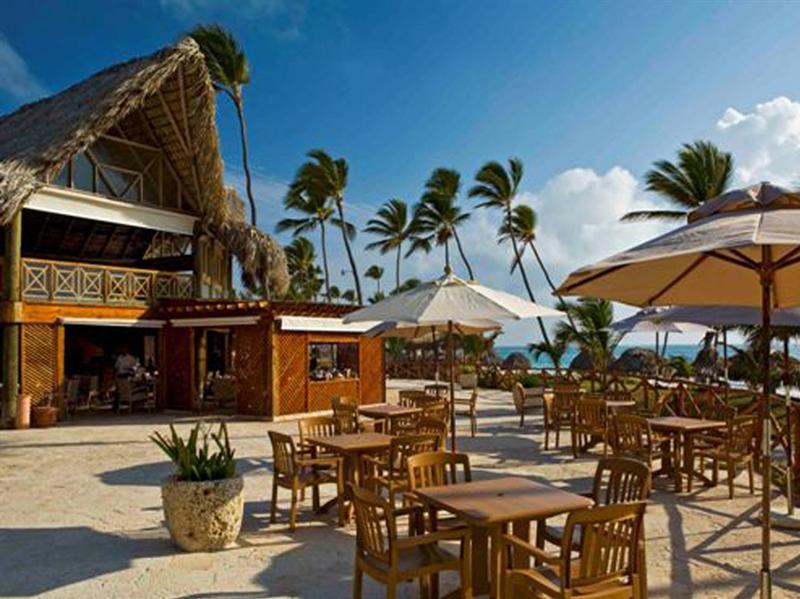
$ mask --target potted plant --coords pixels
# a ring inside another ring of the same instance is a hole
[[[471,364],[465,364],[460,367],[459,380],[460,386],[464,389],[473,389],[477,387],[478,381],[477,368]]]
[[[542,380],[540,376],[534,373],[528,372],[518,376],[517,381],[523,386],[526,405],[536,407],[541,407],[543,403],[544,399],[545,388]]]
[[[179,436],[171,424],[169,437],[164,437],[157,431],[149,438],[158,445],[176,466],[176,472],[161,485],[162,501],[166,523],[172,539],[180,548],[191,552],[220,550],[233,543],[238,537],[241,527],[243,512],[243,478],[236,474],[234,451],[230,446],[226,425],[222,423],[215,434],[199,422],[191,431],[187,440]],[[209,440],[213,441],[216,451],[211,450]]]
[[[30,409],[31,421],[34,427],[39,428],[45,428],[53,426],[57,423],[58,417],[58,407],[53,404],[53,394],[48,394],[41,402]]]

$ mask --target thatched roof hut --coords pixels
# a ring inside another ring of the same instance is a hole
[[[249,231],[229,202],[231,197],[225,188],[216,126],[215,93],[203,56],[196,42],[186,38],[157,52],[107,68],[57,94],[22,107],[10,114],[0,117],[0,225],[5,225],[36,191],[56,177],[66,162],[92,145],[100,136],[109,132],[132,141],[157,145],[162,149],[171,169],[180,180],[191,208],[201,217],[201,227],[210,232],[229,242],[229,249],[240,261],[245,269],[257,263],[280,269],[281,262],[274,257],[282,252],[277,243],[259,231]],[[261,241],[250,245],[232,241],[234,229]],[[277,273],[276,281],[289,276],[284,273]],[[253,259],[254,253],[265,252],[264,257]],[[263,277],[263,273],[252,272],[253,276]]]

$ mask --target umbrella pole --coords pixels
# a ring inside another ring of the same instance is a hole
[[[448,322],[448,344],[449,366],[449,379],[450,401],[450,414],[451,436],[451,452],[456,453],[456,422],[455,415],[454,392],[454,369],[455,355],[453,335],[453,323],[450,319]]]
[[[729,392],[730,382],[729,375],[728,352],[727,332],[727,328],[723,327],[722,331],[723,341],[723,367],[725,383],[725,388],[726,400]]]
[[[440,376],[440,368],[439,357],[437,347],[436,331],[435,326],[431,326],[432,340],[432,345],[434,356],[434,366],[435,370],[434,375],[435,383],[439,384]]]
[[[792,444],[791,411],[792,407],[791,394],[790,360],[789,339],[788,334],[783,340],[784,350],[784,391],[786,422],[785,431],[787,441],[786,445],[787,449],[786,493],[787,497],[787,512],[789,516],[794,516],[793,491],[793,467]]]
[[[770,541],[771,511],[771,436],[770,405],[770,370],[769,366],[770,352],[771,295],[774,278],[771,261],[770,248],[765,245],[762,249],[761,279],[762,295],[762,359],[763,393],[761,409],[762,431],[762,509],[761,519],[762,523],[762,566],[760,574],[760,599],[771,599]]]

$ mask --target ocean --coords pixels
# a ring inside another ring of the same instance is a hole
[[[495,352],[500,358],[504,359],[513,352],[519,352],[524,354],[531,361],[534,368],[553,368],[552,362],[547,356],[542,356],[533,364],[533,358],[525,346],[495,346]],[[676,344],[667,346],[666,357],[683,356],[692,363],[701,347],[701,344]],[[571,347],[567,349],[563,359],[562,368],[568,366],[578,353],[577,348]],[[627,349],[634,347],[642,347],[648,349],[645,345],[619,345],[615,352],[615,356],[619,356]],[[729,355],[734,353],[731,349]]]

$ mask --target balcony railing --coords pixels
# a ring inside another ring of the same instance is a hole
[[[22,280],[22,294],[24,300],[56,303],[95,304],[127,306],[148,306],[160,299],[173,298],[190,298],[193,294],[193,275],[187,274],[103,266],[79,263],[29,259],[23,259]]]

